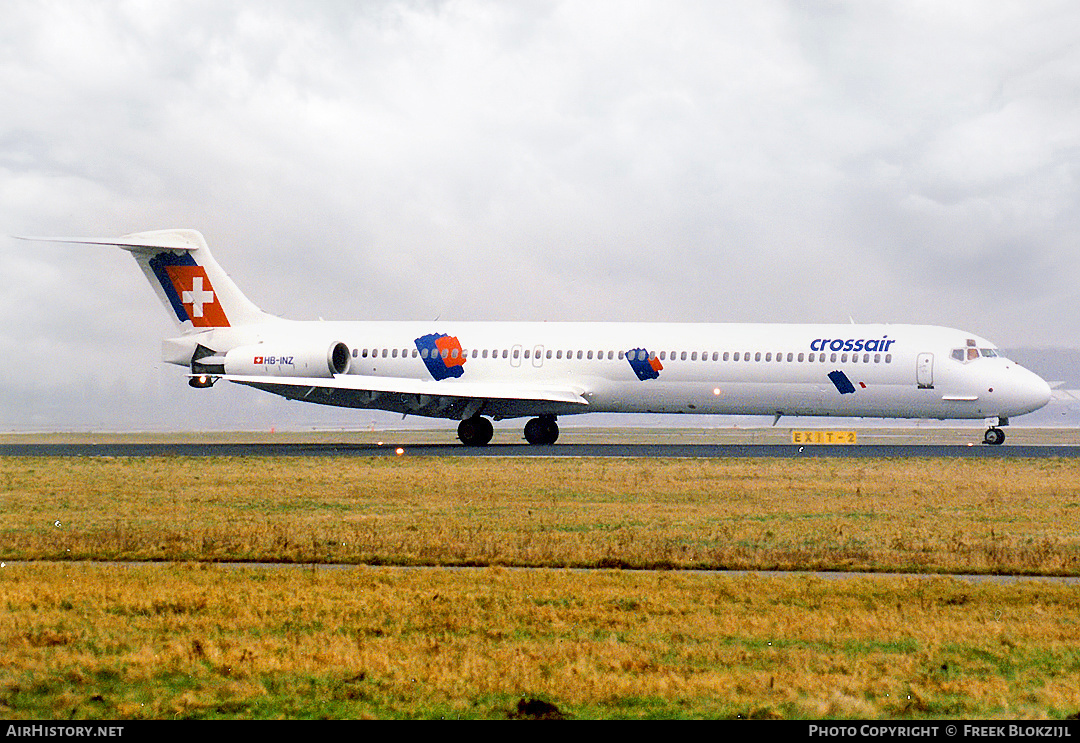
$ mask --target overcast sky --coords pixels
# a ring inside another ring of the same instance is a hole
[[[1080,192],[1080,4],[1071,1],[723,2],[316,2],[62,2],[6,0],[0,7],[0,235],[108,235],[173,227],[197,228],[244,291],[267,311],[298,319],[446,319],[908,322],[964,327],[1005,347],[1080,347]],[[18,242],[0,237],[0,349],[5,361],[0,428],[163,427],[217,424],[314,421],[314,409],[245,390],[189,391],[180,368],[161,365],[159,340],[174,328],[129,255],[112,248]]]

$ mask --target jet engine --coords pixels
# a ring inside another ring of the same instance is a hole
[[[328,378],[348,372],[351,364],[351,354],[347,344],[340,342],[325,345],[311,346],[299,342],[287,344],[261,344],[237,347],[224,354],[224,373],[228,375],[257,376],[314,377]]]

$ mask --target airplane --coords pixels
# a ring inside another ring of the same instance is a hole
[[[553,445],[559,436],[558,417],[583,413],[670,413],[774,416],[774,425],[783,416],[824,416],[910,419],[989,419],[984,444],[1002,445],[1009,419],[1044,407],[1052,396],[1044,379],[1008,359],[988,340],[964,331],[927,325],[596,322],[295,321],[265,313],[247,298],[213,258],[201,232],[175,229],[135,233],[116,238],[22,238],[45,241],[116,246],[132,254],[181,332],[162,341],[163,361],[187,368],[189,385],[206,389],[223,380],[304,402],[456,420],[458,439],[467,446],[484,446],[493,439],[493,421],[528,417],[523,436],[532,445]]]

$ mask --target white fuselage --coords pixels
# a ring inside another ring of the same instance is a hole
[[[1049,386],[1040,377],[1000,355],[990,342],[966,332],[933,326],[886,325],[447,322],[281,322],[206,331],[199,342],[218,351],[261,344],[268,349],[312,348],[343,342],[352,354],[345,376],[370,379],[412,380],[430,386],[430,395],[449,395],[481,385],[572,390],[587,404],[554,400],[492,399],[469,411],[497,418],[594,412],[723,414],[963,419],[1006,418],[1041,408],[1050,398]],[[461,418],[462,410],[415,398],[427,388],[399,393],[305,395],[302,384],[251,384],[288,397],[326,404],[375,408],[436,417]],[[261,357],[260,379],[302,376],[278,361],[295,359],[287,352]],[[423,337],[452,338],[439,353],[439,371],[432,372],[433,359],[424,358]],[[454,368],[456,376],[440,376]]]

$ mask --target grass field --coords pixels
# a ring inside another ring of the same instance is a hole
[[[812,717],[1068,717],[1080,713],[1080,594],[1075,586],[1043,582],[975,583],[946,577],[841,579],[701,573],[676,568],[800,569],[1080,575],[1080,465],[1068,460],[675,460],[403,459],[0,459],[0,716],[14,718],[257,717]],[[482,569],[408,570],[376,565],[490,566]],[[227,567],[209,561],[296,563],[279,567]],[[94,560],[162,561],[157,565],[99,565]],[[572,566],[673,570],[571,570]]]
[[[1074,460],[904,459],[900,460],[774,459],[691,460],[395,458],[270,458],[200,459],[0,458],[0,559],[56,559],[310,562],[401,565],[845,570],[1080,575],[1080,465]]]
[[[766,577],[676,572],[477,569],[267,568],[178,565],[53,564],[6,565],[0,572],[5,611],[0,619],[0,716],[41,718],[298,717],[508,717],[532,710],[572,718],[651,717],[790,718],[1067,717],[1080,712],[1080,596],[1075,588],[1051,584],[975,585],[952,579]]]

